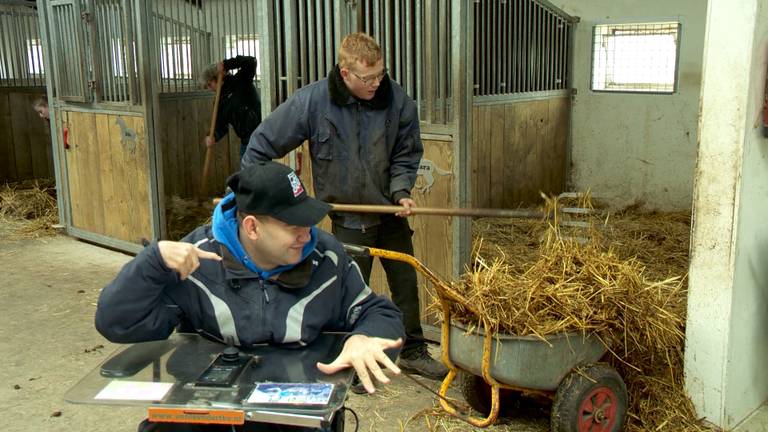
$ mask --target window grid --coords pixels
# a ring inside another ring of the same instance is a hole
[[[593,91],[654,93],[674,93],[676,89],[677,63],[679,47],[679,34],[680,24],[675,22],[661,22],[657,23],[611,24],[598,25],[594,27],[592,77],[591,87]]]

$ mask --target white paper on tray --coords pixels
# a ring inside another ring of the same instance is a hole
[[[102,389],[95,397],[95,399],[108,400],[144,400],[149,401],[162,400],[171,388],[174,383],[156,382],[123,381],[113,380]]]

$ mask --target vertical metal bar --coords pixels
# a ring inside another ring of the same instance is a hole
[[[425,53],[424,64],[426,69],[425,82],[425,86],[426,92],[425,97],[426,121],[429,123],[434,123],[435,115],[434,109],[435,107],[435,87],[436,83],[434,74],[436,62],[436,52],[434,44],[435,40],[435,7],[433,0],[425,0],[425,7],[426,11],[425,18]]]
[[[106,100],[108,96],[107,91],[108,81],[107,77],[110,69],[111,62],[105,52],[105,40],[108,44],[108,39],[106,31],[103,25],[103,6],[95,0],[93,2],[93,15],[92,17],[94,30],[91,38],[93,47],[92,48],[93,52],[97,55],[100,60],[94,61],[94,65],[99,62],[99,72],[94,74],[97,81],[98,88],[96,94],[96,101]]]
[[[179,26],[180,30],[180,38],[178,43],[180,54],[179,58],[180,66],[180,77],[181,91],[185,92],[190,90],[190,80],[192,76],[192,40],[193,36],[192,31],[192,8],[195,7],[191,0],[186,2],[180,2]]]
[[[484,71],[483,76],[483,95],[491,94],[491,64],[490,66],[491,58],[491,36],[492,5],[489,1],[484,4],[484,21],[483,25],[484,29],[483,67]]]
[[[298,87],[302,87],[310,82],[309,73],[309,63],[307,43],[307,34],[306,30],[307,14],[306,0],[298,0],[298,24],[293,30],[299,34],[299,58],[299,79],[300,83]]]
[[[118,35],[114,25],[114,18],[112,14],[112,9],[110,3],[104,3],[101,8],[101,13],[103,16],[104,31],[102,41],[105,45],[104,49],[105,57],[108,59],[109,67],[105,73],[107,74],[106,81],[103,86],[105,100],[114,101],[117,96],[117,72],[115,66],[115,61],[118,57],[115,51],[115,39]]]
[[[30,59],[32,62],[32,66],[34,66],[34,60],[32,47],[31,30],[29,24],[29,13],[22,13],[23,37],[22,39],[24,47],[25,59],[24,63],[26,74],[27,85],[34,85],[34,76],[32,72],[33,70],[30,66]]]
[[[423,55],[424,41],[423,20],[425,16],[423,0],[415,0],[415,11],[414,15],[415,35],[415,43],[416,47],[415,54],[415,82],[417,99],[416,100],[420,118],[424,117],[424,104],[425,100],[424,89],[424,81],[426,73],[423,67]]]
[[[403,4],[402,8],[404,20],[403,20],[401,41],[403,48],[403,64],[402,71],[403,75],[400,83],[403,87],[408,95],[415,99],[414,85],[412,81],[413,77],[412,65],[413,57],[413,35],[414,35],[412,10],[413,0],[403,0]]]
[[[75,44],[76,35],[73,39],[70,34],[65,37],[63,33],[62,34],[62,41],[64,41],[65,51],[65,56],[62,60],[62,66],[68,70],[65,59],[76,58],[77,52],[73,47]],[[78,89],[78,84],[81,78],[81,68],[77,65],[72,69],[74,73],[69,74],[68,81],[69,96],[76,96],[76,93],[81,93]],[[71,29],[73,36],[77,29],[75,26],[75,19],[79,19],[79,17],[75,18],[75,11],[74,7],[66,7],[70,10],[68,14],[64,15],[62,20],[65,24],[62,26],[62,33],[66,29]]]
[[[550,21],[551,13],[545,7],[543,10],[543,31],[542,35],[544,41],[542,51],[542,81],[541,90],[545,91],[550,89],[549,82],[549,55],[552,43],[550,37]]]
[[[127,40],[126,53],[127,63],[125,67],[125,76],[128,81],[129,99],[132,104],[137,104],[141,102],[141,98],[138,89],[138,85],[136,61],[134,49],[136,45],[133,19],[134,15],[132,6],[130,0],[123,0],[123,5],[127,34]]]
[[[163,4],[162,11],[158,10],[158,16],[160,21],[159,25],[162,27],[162,31],[158,39],[160,52],[162,61],[161,74],[162,89],[166,92],[170,92],[170,67],[171,69],[169,54],[169,21],[168,4],[165,2],[157,2],[156,4]]]
[[[447,113],[448,103],[447,99],[448,93],[446,89],[448,85],[448,68],[451,66],[448,60],[449,56],[448,48],[450,47],[450,41],[445,40],[449,34],[448,29],[449,22],[447,12],[448,2],[438,2],[438,46],[439,53],[438,56],[438,93],[437,98],[439,113],[436,120],[441,124],[448,123]]]
[[[532,91],[532,66],[533,62],[532,53],[532,47],[533,41],[532,32],[534,31],[533,22],[533,16],[532,0],[525,0],[526,18],[526,25],[524,51],[525,57],[524,63],[525,67],[525,91],[528,92]]]
[[[539,83],[538,90],[540,91],[544,90],[544,80],[545,54],[548,47],[546,41],[546,10],[540,6],[538,7],[539,13],[539,62],[538,60],[539,68]]]
[[[180,12],[181,4],[180,2],[174,2],[173,13],[174,14],[172,23],[173,25],[173,45],[174,55],[173,53],[174,67],[173,79],[174,87],[174,92],[178,93],[180,90],[179,86],[180,84],[180,76],[183,70],[182,63],[181,47],[182,33]]]
[[[319,27],[316,24],[317,15],[316,2],[309,0],[307,6],[307,32],[309,52],[308,55],[308,66],[309,80],[314,81],[320,79],[318,69],[322,69],[318,67],[318,58],[320,54],[318,51],[317,46],[319,38],[314,37],[318,34]]]
[[[498,49],[501,42],[499,37],[500,31],[500,22],[501,18],[500,11],[500,0],[495,0],[491,2],[491,22],[493,38],[490,39],[490,59],[489,63],[491,76],[490,85],[490,94],[499,94],[499,68],[501,61],[498,54]]]
[[[556,62],[559,43],[557,31],[558,16],[554,13],[551,17],[550,30],[552,49],[551,47],[550,64],[550,87],[553,91],[558,88],[556,78]]]
[[[43,51],[44,47],[43,40],[43,32],[39,24],[38,15],[42,12],[38,12],[35,16],[35,33],[36,39],[38,43],[38,48],[36,51],[37,56],[36,60],[40,70],[39,78],[37,84],[41,86],[45,86],[46,80],[46,76],[48,75],[49,71],[45,69],[46,64],[43,60]]]
[[[261,23],[259,31],[259,53],[262,77],[260,84],[261,97],[262,101],[262,118],[266,118],[268,114],[276,104],[275,83],[271,77],[278,75],[273,73],[275,65],[275,58],[273,38],[274,30],[274,12],[273,5],[271,0],[261,2]]]
[[[284,70],[283,66],[284,56],[284,37],[274,37],[275,55],[273,56],[275,60],[275,69],[276,73],[274,74],[276,98],[273,104],[277,105],[284,100],[283,87]],[[282,35],[283,24],[282,21],[283,17],[282,10],[282,2],[276,0],[272,0],[272,4],[274,11],[274,18],[272,21],[275,26],[275,30],[274,35]]]
[[[384,55],[384,63],[396,67],[394,56],[392,40],[393,40],[391,23],[393,21],[388,18],[392,17],[391,2],[389,1],[382,0],[382,4],[380,9],[380,13],[378,20],[381,24],[381,35],[375,39],[378,40]]]
[[[29,63],[32,58],[29,54],[33,54],[32,50],[30,50],[31,46],[31,32],[29,26],[28,13],[22,13],[22,38],[24,49],[25,56],[24,57],[24,70],[26,71],[25,78],[27,85],[34,85],[33,81],[33,77],[32,70]]]
[[[5,11],[0,11],[0,61],[3,61],[0,65],[0,71],[2,71],[2,74],[0,74],[0,85],[5,86],[7,82],[10,78],[10,72],[7,61],[6,48],[7,44],[6,31],[7,26],[6,22],[8,21],[6,15]]]
[[[500,72],[499,93],[504,94],[509,93],[507,76],[511,59],[508,53],[510,29],[511,23],[507,18],[508,12],[509,0],[502,0],[500,7],[499,17],[501,28],[501,41],[499,49],[500,67]]]
[[[22,38],[20,34],[18,10],[14,9],[11,12],[13,19],[13,33],[14,39],[11,44],[14,58],[14,86],[23,86],[22,59],[20,44]]]
[[[111,54],[110,61],[113,65],[111,77],[113,84],[112,92],[110,94],[110,100],[114,101],[121,100],[122,98],[121,86],[119,74],[120,72],[119,67],[122,60],[120,42],[122,39],[122,29],[116,17],[114,3],[110,0],[105,9],[110,21],[111,30],[109,43]],[[117,68],[115,67],[115,63],[117,64]]]
[[[541,30],[539,13],[541,12],[535,0],[531,2],[532,10],[532,25],[533,25],[531,63],[532,67],[532,82],[531,80],[532,87],[532,91],[538,91],[538,75],[540,51],[540,32]]]
[[[125,39],[125,32],[121,18],[121,13],[119,5],[116,0],[110,0],[110,16],[112,17],[116,31],[116,37],[114,41],[114,48],[118,66],[113,77],[116,85],[116,92],[113,96],[113,100],[118,101],[125,101],[125,83],[122,76],[122,70],[125,66],[125,56],[123,43]]]
[[[326,71],[332,70],[334,66],[334,57],[333,53],[335,49],[333,40],[331,36],[333,33],[332,31],[327,33],[325,38],[326,40],[325,50],[326,52]],[[333,20],[333,11],[331,7],[330,2],[325,2],[325,29],[332,29],[334,25]]]
[[[54,173],[57,189],[57,209],[60,223],[69,226],[68,214],[68,186],[66,181],[65,168],[59,151],[64,147],[59,143],[58,123],[58,111],[50,108],[50,128]],[[54,63],[51,49],[55,44],[55,37],[48,28],[48,24],[52,19],[49,9],[42,0],[37,0],[38,25],[42,56],[47,67],[44,83],[50,107],[54,108],[54,87],[55,67],[51,68]],[[2,21],[3,17],[0,12],[0,44],[3,43]],[[45,45],[41,41],[46,41]]]

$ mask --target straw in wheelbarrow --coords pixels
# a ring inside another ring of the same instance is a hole
[[[589,241],[583,244],[566,239],[557,223],[550,223],[543,229],[522,225],[514,241],[526,239],[520,231],[536,235],[535,240],[527,239],[528,247],[536,251],[527,255],[528,261],[516,259],[509,249],[488,244],[492,237],[488,236],[476,243],[473,267],[454,288],[480,310],[478,317],[454,305],[454,317],[463,324],[473,326],[484,324],[501,333],[544,336],[566,331],[595,333],[604,340],[613,356],[613,363],[622,373],[630,394],[630,405],[626,430],[703,430],[683,390],[682,373],[686,293],[685,268],[648,271],[644,262],[622,249],[632,244],[636,255],[648,259],[649,241],[660,241],[660,235],[620,239],[612,245],[595,229],[589,229]],[[622,231],[601,220],[593,220],[605,232]],[[560,204],[550,198],[546,206],[555,210]],[[537,242],[540,235],[542,239],[537,251],[530,245]],[[665,261],[663,256],[654,261]],[[687,262],[687,256],[678,261]]]

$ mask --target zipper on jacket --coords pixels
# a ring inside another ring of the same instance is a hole
[[[259,311],[260,315],[261,325],[263,329],[267,329],[265,316],[266,310],[264,298],[262,296],[259,303]],[[263,294],[266,292],[263,279],[259,278],[259,286]],[[268,331],[267,334],[272,333]],[[272,336],[267,336],[270,338]]]

